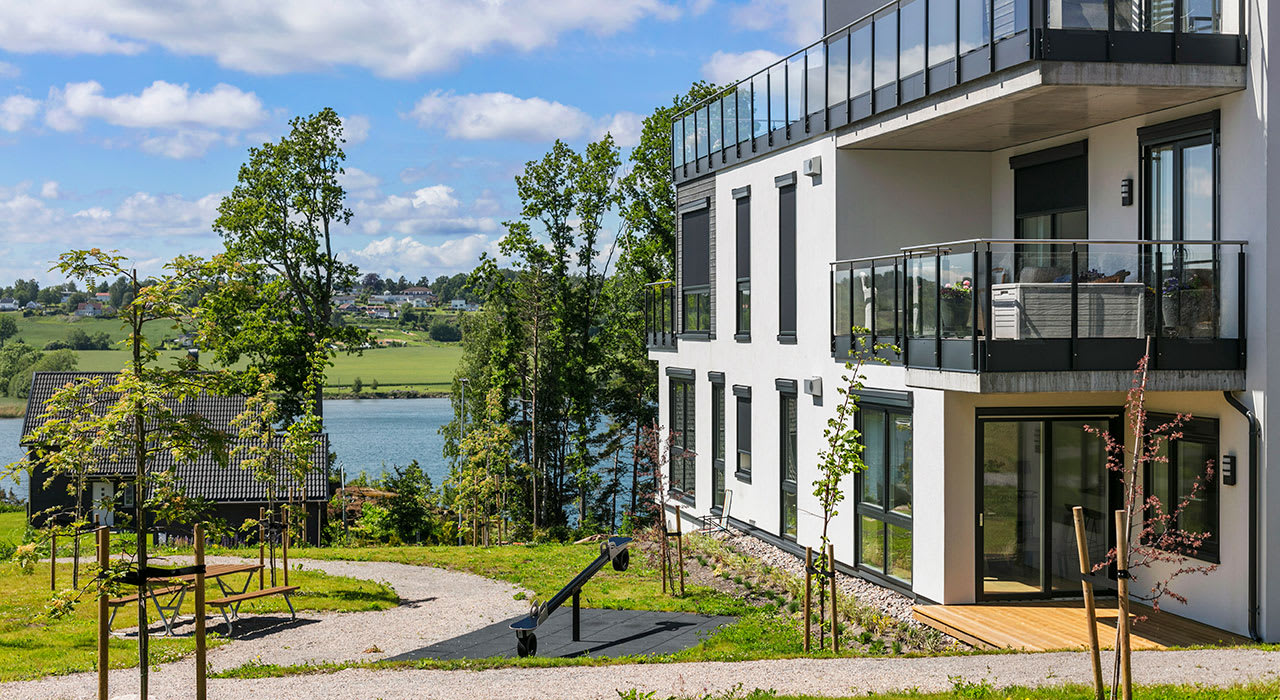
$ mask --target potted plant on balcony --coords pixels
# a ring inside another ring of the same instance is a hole
[[[941,317],[944,334],[955,337],[968,335],[970,331],[970,322],[972,311],[973,284],[971,279],[966,278],[943,286],[941,290]]]

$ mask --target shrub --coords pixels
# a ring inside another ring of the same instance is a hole
[[[438,342],[459,342],[462,338],[462,334],[459,327],[441,319],[436,319],[431,324],[429,328],[429,337]]]

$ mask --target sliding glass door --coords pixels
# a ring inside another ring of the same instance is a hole
[[[1086,539],[1092,561],[1099,561],[1107,550],[1112,530],[1108,525],[1120,492],[1117,475],[1107,469],[1105,441],[1090,429],[1108,430],[1119,435],[1120,425],[1115,416],[1100,414],[1092,416],[1052,417],[992,417],[979,419],[980,453],[978,477],[979,519],[978,534],[980,593],[982,599],[1041,597],[1078,594],[1080,581],[1072,508],[1081,505],[1085,517]],[[1090,577],[1098,588],[1112,587],[1104,573]]]

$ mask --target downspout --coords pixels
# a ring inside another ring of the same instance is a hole
[[[1259,422],[1253,411],[1249,409],[1230,391],[1223,391],[1225,401],[1249,421],[1249,445],[1248,449],[1249,471],[1249,488],[1252,492],[1249,498],[1248,518],[1249,522],[1248,538],[1249,546],[1248,573],[1248,624],[1250,637],[1256,641],[1262,641],[1258,630],[1258,619],[1259,609],[1257,577],[1258,573],[1258,500],[1260,493],[1258,482],[1259,469],[1257,464],[1260,436]]]

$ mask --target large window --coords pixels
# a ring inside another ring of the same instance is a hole
[[[1009,162],[1015,173],[1015,238],[1023,240],[1067,240],[1088,238],[1088,187],[1087,142],[1077,143],[1014,157]],[[1015,246],[1012,281],[1025,284],[1065,283],[1071,280],[1071,245],[1030,244]],[[1088,263],[1087,249],[1082,248],[1081,267]]]
[[[1219,561],[1219,490],[1218,467],[1219,433],[1218,420],[1197,418],[1186,422],[1178,430],[1182,436],[1161,446],[1160,461],[1146,463],[1144,479],[1147,495],[1159,500],[1159,506],[1153,505],[1148,517],[1157,517],[1155,537],[1159,535],[1169,524],[1189,535],[1204,535],[1205,539],[1198,551],[1184,551],[1186,555],[1215,563]],[[1172,421],[1174,417],[1153,414],[1147,418],[1150,425],[1159,425]],[[1176,511],[1176,522],[1158,521],[1159,514],[1172,518]]]
[[[711,330],[710,242],[710,208],[704,205],[692,211],[682,213],[681,265],[683,314],[682,331],[686,333],[705,333]]]
[[[785,538],[795,540],[798,532],[798,514],[797,487],[798,483],[797,406],[797,395],[794,381],[786,380],[786,384],[780,380],[780,511],[781,520],[780,535]]]
[[[858,497],[856,522],[857,560],[859,566],[909,585],[912,580],[912,512],[913,506],[912,473],[912,420],[909,409],[884,407],[866,403],[859,410],[860,428],[863,440],[866,470],[859,475],[857,489]]]
[[[752,434],[751,391],[750,387],[735,385],[733,391],[736,401],[736,438],[737,458],[735,476],[740,480],[749,482],[751,478],[752,464]]]
[[[712,508],[722,508],[724,502],[726,437],[725,388],[723,374],[719,374],[712,377],[712,438],[713,442],[712,455]]]
[[[734,191],[735,199],[736,256],[736,285],[735,306],[736,332],[735,337],[739,340],[750,340],[751,326],[750,236],[750,192],[749,187]]]
[[[1215,112],[1139,130],[1146,175],[1144,189],[1146,206],[1145,235],[1148,240],[1170,241],[1172,245],[1156,247],[1159,258],[1150,260],[1151,267],[1160,266],[1155,277],[1160,287],[1161,334],[1182,337],[1215,337],[1219,334],[1220,306],[1217,294],[1219,276],[1217,247],[1202,243],[1218,239],[1218,114]]]
[[[779,341],[794,343],[796,339],[797,297],[797,261],[796,238],[797,219],[795,173],[779,178],[779,250],[778,254],[779,270]]]
[[[696,402],[694,382],[686,379],[673,377],[669,381],[670,420],[669,424],[670,436],[670,453],[669,460],[671,489],[692,496],[696,488]]]

